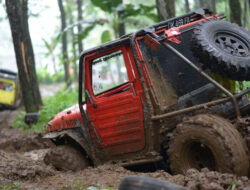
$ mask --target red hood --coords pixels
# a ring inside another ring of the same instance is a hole
[[[82,120],[79,107],[78,104],[75,105],[60,112],[53,117],[51,121],[50,120],[46,126],[46,132],[61,131],[59,130],[74,128],[76,123],[76,121],[81,121],[79,122],[83,123]]]

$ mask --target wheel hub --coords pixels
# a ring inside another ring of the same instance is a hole
[[[250,49],[245,40],[239,36],[229,32],[219,32],[215,34],[215,42],[216,46],[223,50],[224,52],[232,55],[241,57],[245,57],[250,55]]]
[[[200,142],[196,141],[189,144],[186,151],[186,156],[188,164],[190,167],[191,168],[195,168],[199,170],[203,168],[208,168],[208,169],[213,171],[216,170],[216,164],[214,156],[210,149],[204,144]]]

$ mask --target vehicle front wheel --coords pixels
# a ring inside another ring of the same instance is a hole
[[[203,168],[207,168],[210,170],[229,173],[234,173],[238,175],[248,175],[249,168],[248,151],[246,144],[239,132],[234,127],[230,122],[218,116],[207,114],[203,114],[188,118],[178,125],[177,126],[171,139],[169,145],[167,152],[169,158],[171,171],[175,174],[180,173],[185,174],[188,169],[193,168],[200,170]]]
[[[82,170],[89,166],[88,160],[87,159],[80,151],[73,147],[69,145],[59,145],[61,146],[57,146],[49,150],[49,152],[45,155],[44,159],[44,163],[53,165],[56,169],[61,170],[66,170],[64,171],[71,170],[73,171]]]

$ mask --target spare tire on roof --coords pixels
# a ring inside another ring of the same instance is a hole
[[[246,80],[250,81],[250,33],[244,29],[235,24],[226,21],[214,20],[208,20],[195,26],[193,31],[192,42],[192,51],[194,52],[194,56],[198,58],[199,61],[214,72],[219,74],[223,77],[227,77],[233,80],[240,80],[238,81]]]

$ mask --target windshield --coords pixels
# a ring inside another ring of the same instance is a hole
[[[117,87],[129,81],[128,80],[127,70],[126,68],[124,58],[121,50],[118,51],[114,52],[113,52],[107,55],[98,58],[93,60],[92,63],[92,87],[94,95],[96,95],[109,90]]]

